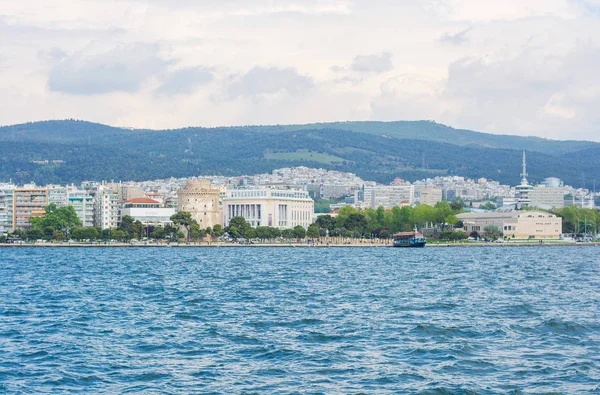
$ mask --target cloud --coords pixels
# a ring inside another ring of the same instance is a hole
[[[472,27],[469,27],[461,31],[453,34],[451,33],[446,33],[440,37],[439,42],[446,43],[454,45],[460,45],[465,43],[469,41],[468,37],[466,37],[468,33],[472,30]]]
[[[150,44],[138,42],[125,44],[107,44],[95,42],[66,58],[51,69],[48,78],[48,86],[51,91],[66,93],[76,95],[86,95],[103,94],[111,92],[124,92],[133,93],[139,91],[146,80],[155,74],[164,71],[168,63],[159,56],[159,48],[157,44]]]
[[[380,73],[388,71],[392,69],[393,67],[391,60],[392,54],[388,52],[385,52],[380,54],[374,55],[360,55],[355,57],[353,61],[351,66],[354,71],[363,72],[367,72]]]
[[[438,118],[441,112],[441,108],[440,95],[443,90],[443,82],[435,80],[423,75],[411,73],[406,73],[384,81],[380,86],[380,90],[379,95],[374,98],[371,103],[372,110],[371,119],[391,121],[396,120],[421,120],[423,119],[434,120]]]
[[[42,50],[38,51],[37,55],[40,60],[45,61],[52,62],[52,63],[60,61],[65,58],[68,54],[60,48],[54,47],[48,50]]]
[[[456,123],[480,130],[500,133],[544,135],[555,138],[581,138],[592,133],[600,122],[600,116],[596,110],[600,105],[600,78],[594,65],[600,63],[600,48],[590,44],[581,44],[571,50],[560,54],[555,48],[537,47],[527,47],[513,55],[466,58],[454,63],[449,67],[448,82],[443,99],[451,102],[458,106],[454,119]]]
[[[298,73],[294,68],[274,68],[255,67],[244,74],[230,77],[226,88],[228,97],[234,99],[242,96],[245,97],[258,98],[265,95],[280,94],[284,94],[292,96],[302,96],[314,86],[314,82],[311,78]]]
[[[168,73],[166,81],[161,84],[155,91],[156,94],[170,96],[181,94],[188,94],[193,92],[198,87],[208,83],[213,80],[213,74],[212,70],[202,67],[189,67],[176,70]]]
[[[283,14],[293,14],[311,16],[334,15],[346,15],[351,13],[353,8],[352,1],[348,0],[281,0],[277,1],[267,0],[255,0],[251,1],[245,0],[214,1],[190,0],[171,0],[167,2],[163,0],[134,0],[145,4],[153,3],[157,6],[170,9],[177,8],[183,8],[196,9],[202,11],[205,16],[216,18],[223,18],[233,16],[259,16]]]

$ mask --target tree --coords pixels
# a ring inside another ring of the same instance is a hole
[[[315,223],[309,226],[306,233],[306,236],[312,238],[317,238],[320,236],[319,229],[318,225]]]
[[[229,225],[225,230],[234,238],[242,237],[243,238],[247,238],[249,229],[252,229],[251,225],[247,222],[245,218],[241,216],[235,216],[231,218]],[[237,232],[237,236],[232,236],[231,228],[235,228],[236,232]]]
[[[45,215],[42,217],[36,217],[30,218],[30,222],[33,228],[43,231],[43,229],[51,227],[55,230],[61,230],[68,236],[71,229],[82,226],[81,222],[72,206],[58,207],[53,203],[45,207]],[[50,233],[48,238],[52,237],[52,233]]]
[[[293,228],[293,236],[298,239],[304,239],[302,238],[306,237],[306,230],[301,226],[299,225]]]
[[[286,239],[290,239],[294,237],[294,233],[292,229],[283,229],[281,232],[281,236]]]
[[[451,209],[456,213],[459,213],[463,210],[464,206],[464,201],[460,198],[455,198],[450,204]]]
[[[443,225],[448,222],[445,220],[451,216],[455,217],[454,212],[451,207],[449,203],[444,201],[442,201],[435,204],[434,209],[433,217],[434,219],[434,223],[439,225]]]
[[[213,234],[215,237],[219,237],[223,235],[224,232],[223,229],[222,225],[218,224],[217,224],[213,226]]]
[[[123,241],[127,241],[130,240],[130,236],[128,233],[121,229],[116,229],[118,230],[113,231],[111,236],[113,240]]]
[[[240,233],[237,227],[232,225],[229,225],[227,228],[227,232],[231,238],[236,239],[240,237]]]
[[[61,241],[65,240],[66,235],[61,231],[59,230],[55,230],[53,236],[53,240],[57,241]]]
[[[155,239],[161,239],[165,238],[165,230],[162,226],[158,226],[149,234],[150,238]]]
[[[25,239],[32,241],[34,241],[42,238],[43,237],[43,233],[38,229],[37,228],[33,228],[26,231],[25,232]]]
[[[412,209],[411,214],[412,223],[420,228],[424,227],[428,223],[435,221],[435,212],[434,208],[428,205],[424,204],[420,204]]]
[[[193,226],[197,229],[199,229],[199,225],[196,220],[192,218],[191,213],[182,211],[180,211],[170,217],[171,221],[176,225],[180,227],[182,226],[186,229],[187,239],[189,242],[190,232],[190,227]]]
[[[364,234],[368,224],[367,220],[362,213],[354,213],[349,215],[344,223],[343,227],[353,233],[354,237],[358,237]]]
[[[502,236],[502,232],[498,226],[492,225],[491,224],[484,227],[484,230],[487,236],[493,240],[495,240]]]
[[[447,216],[444,221],[445,223],[450,225],[454,227],[455,226],[458,224],[459,224],[460,220],[458,218],[455,214],[451,214]]]
[[[121,219],[120,225],[117,228],[127,234],[129,240],[137,236],[137,229],[135,224],[135,220],[133,217],[125,215]]]
[[[317,217],[316,224],[321,228],[327,229],[331,234],[336,227],[336,219],[330,215],[321,215]]]
[[[486,202],[486,204],[482,205],[479,206],[479,208],[483,210],[492,211],[496,209],[496,205],[494,203],[490,202]]]

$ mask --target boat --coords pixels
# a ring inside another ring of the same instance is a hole
[[[415,232],[403,232],[397,233],[393,235],[394,239],[393,247],[423,247],[427,244],[425,238],[422,233],[414,231]]]

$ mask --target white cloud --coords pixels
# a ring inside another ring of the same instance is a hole
[[[393,66],[391,59],[392,59],[392,54],[388,52],[385,52],[380,54],[374,55],[360,55],[355,57],[352,63],[352,70],[360,72],[369,72],[380,73],[391,70]]]
[[[49,90],[77,95],[100,94],[117,91],[133,93],[139,91],[146,80],[155,74],[163,71],[168,63],[159,56],[159,49],[157,45],[144,43],[118,44],[94,42],[68,57],[51,69],[48,78]]]
[[[312,79],[306,76],[299,74],[294,68],[284,68],[286,69],[274,68],[255,67],[244,74],[231,76],[226,88],[228,98],[236,99],[241,96],[255,99],[259,99],[266,95],[271,95],[284,94],[292,96],[299,96],[303,95],[314,86]]]
[[[167,75],[165,81],[154,91],[159,95],[166,95],[171,96],[181,94],[188,94],[193,92],[197,87],[209,83],[213,78],[213,72],[209,69],[202,67],[188,67],[172,71]]]
[[[328,121],[350,119],[432,119],[455,126],[497,133],[531,134],[545,137],[598,139],[600,84],[596,67],[600,59],[600,16],[598,0],[508,0],[501,2],[482,2],[478,0],[255,0],[170,0],[54,0],[52,7],[41,7],[36,0],[0,0],[0,125],[51,118],[81,118],[123,126],[158,127],[205,125]]]

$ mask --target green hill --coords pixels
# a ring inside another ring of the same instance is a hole
[[[83,121],[68,120],[64,121],[47,121],[0,127],[0,180],[12,179],[16,182],[59,183],[75,183],[85,180],[139,180],[207,174],[235,175],[267,172],[280,167],[301,165],[353,172],[366,179],[389,182],[398,176],[410,180],[445,174],[478,178],[485,177],[513,185],[519,181],[521,149],[528,150],[528,165],[531,180],[539,181],[548,176],[559,177],[574,185],[580,186],[582,170],[591,178],[600,168],[592,158],[600,151],[600,144],[582,141],[558,141],[526,137],[493,135],[454,129],[430,122],[352,122],[304,125],[203,128],[188,128],[172,130],[142,130],[118,128]]]

